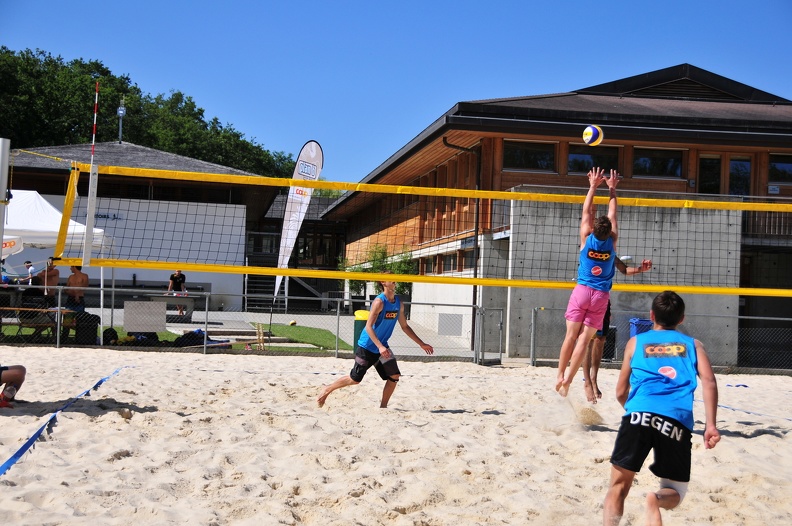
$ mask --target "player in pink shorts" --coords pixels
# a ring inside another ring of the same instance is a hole
[[[615,269],[617,230],[617,206],[616,191],[619,175],[615,170],[610,170],[610,177],[606,178],[602,168],[594,168],[588,172],[590,186],[584,202],[580,226],[580,252],[577,284],[570,297],[566,313],[566,334],[561,347],[555,388],[561,396],[566,396],[574,376],[584,360],[588,342],[601,326],[607,307]],[[596,218],[592,218],[592,206],[596,190],[603,181],[607,181],[609,192],[608,215]]]

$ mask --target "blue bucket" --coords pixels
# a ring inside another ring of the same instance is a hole
[[[651,330],[653,326],[653,322],[649,319],[634,318],[630,318],[630,338],[638,334]]]

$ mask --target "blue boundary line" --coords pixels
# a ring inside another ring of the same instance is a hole
[[[57,424],[57,418],[58,414],[66,410],[76,401],[84,396],[90,396],[90,391],[98,389],[103,383],[119,373],[123,369],[132,366],[124,366],[117,369],[111,374],[101,379],[92,387],[82,392],[52,414],[42,426],[7,460],[0,466],[0,476],[4,475],[24,454],[30,450],[45,430],[51,435],[53,427]]]

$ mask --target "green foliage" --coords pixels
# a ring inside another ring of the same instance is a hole
[[[361,280],[348,280],[349,284],[349,290],[351,295],[356,295],[358,296],[364,294],[366,282]],[[359,265],[350,266],[349,261],[345,259],[339,263],[338,269],[342,271],[359,272],[367,272],[364,268]]]
[[[369,248],[366,258],[366,264],[350,266],[348,261],[344,260],[339,266],[339,270],[376,273],[390,272],[394,274],[394,279],[397,283],[396,288],[396,293],[403,296],[411,296],[412,283],[399,281],[398,275],[416,274],[417,270],[415,262],[411,258],[409,251],[405,248],[399,254],[394,256],[388,254],[388,247],[384,245],[374,245]],[[349,280],[351,294],[359,295],[363,293],[364,281]]]
[[[123,141],[226,166],[261,175],[287,178],[292,176],[295,162],[291,154],[268,151],[254,140],[249,140],[230,124],[224,125],[216,118],[206,119],[204,112],[191,97],[179,91],[153,96],[145,93],[125,75],[116,76],[99,61],[78,59],[67,62],[42,50],[14,52],[2,45],[0,54],[0,137],[9,138],[14,148],[27,148],[92,142],[96,81],[100,90],[97,117],[97,142],[110,142],[118,139],[118,123],[117,110],[123,98],[126,114],[123,121]]]
[[[314,189],[313,194],[311,195],[318,197],[330,197],[337,198],[346,193],[342,190],[320,189]],[[320,176],[318,180],[323,181],[327,180],[325,178]]]
[[[413,275],[418,273],[417,264],[416,262],[412,260],[409,253],[404,252],[394,258],[391,262],[391,269],[394,274],[398,275],[411,274]],[[410,297],[412,290],[412,283],[397,281],[396,289],[396,293],[401,296]]]

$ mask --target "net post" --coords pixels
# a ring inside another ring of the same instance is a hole
[[[98,166],[92,165],[90,170],[88,198],[85,227],[82,260],[82,266],[89,266],[92,252],[95,217],[96,201],[98,178]]]

